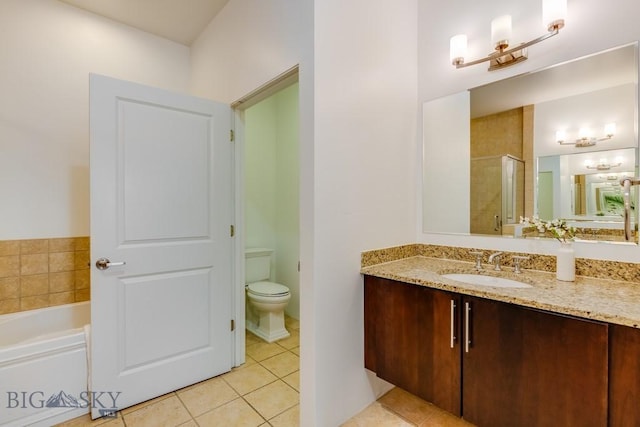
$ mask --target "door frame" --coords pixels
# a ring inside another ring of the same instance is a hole
[[[234,366],[239,366],[245,362],[246,315],[245,276],[244,265],[245,257],[244,250],[245,232],[244,228],[245,190],[245,182],[244,178],[245,166],[244,152],[245,146],[245,110],[263,100],[285,88],[299,81],[299,65],[297,64],[246,95],[231,103],[232,110],[233,148],[233,195],[235,199],[233,217],[235,228],[233,255],[235,262],[233,273],[235,289],[233,293],[235,326],[234,345],[235,351]]]

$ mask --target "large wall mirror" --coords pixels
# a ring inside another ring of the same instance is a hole
[[[528,237],[520,224],[520,217],[536,215],[545,220],[561,218],[578,228],[578,239],[624,243],[624,204],[620,179],[638,175],[638,43],[633,43],[537,71],[517,76],[425,103],[423,109],[423,231],[429,233],[488,235],[507,237]],[[637,187],[631,187],[631,221],[637,231],[638,217],[635,211],[638,201]],[[638,243],[637,232],[633,232],[632,241]]]

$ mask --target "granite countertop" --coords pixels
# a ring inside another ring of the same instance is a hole
[[[492,266],[484,265],[484,269],[479,274],[492,275],[512,279],[530,284],[532,288],[502,288],[472,285],[445,278],[439,274],[458,273],[469,273],[478,274],[473,263],[469,262],[419,256],[415,256],[361,268],[361,274],[373,276],[474,296],[495,300],[548,311],[637,328],[640,328],[640,283],[624,281],[602,279],[576,275],[576,282],[558,281],[553,273],[523,269],[523,274],[514,274],[512,268],[506,267],[500,272],[493,271]]]

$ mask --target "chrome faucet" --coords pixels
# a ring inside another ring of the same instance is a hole
[[[503,252],[495,252],[490,255],[488,259],[489,264],[493,264],[495,265],[494,270],[499,271],[501,271],[500,261],[501,257],[503,254]]]
[[[475,269],[479,271],[483,269],[482,265],[482,261],[484,254],[483,252],[479,251],[471,251],[470,254],[474,256],[475,256]]]

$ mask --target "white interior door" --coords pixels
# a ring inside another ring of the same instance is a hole
[[[90,81],[91,267],[91,389],[97,399],[92,410],[94,419],[110,409],[121,409],[230,370],[232,362],[232,240],[229,231],[232,217],[231,182],[232,151],[229,141],[230,107],[213,102],[92,74]],[[112,264],[102,271],[96,264],[99,258],[109,259]]]

